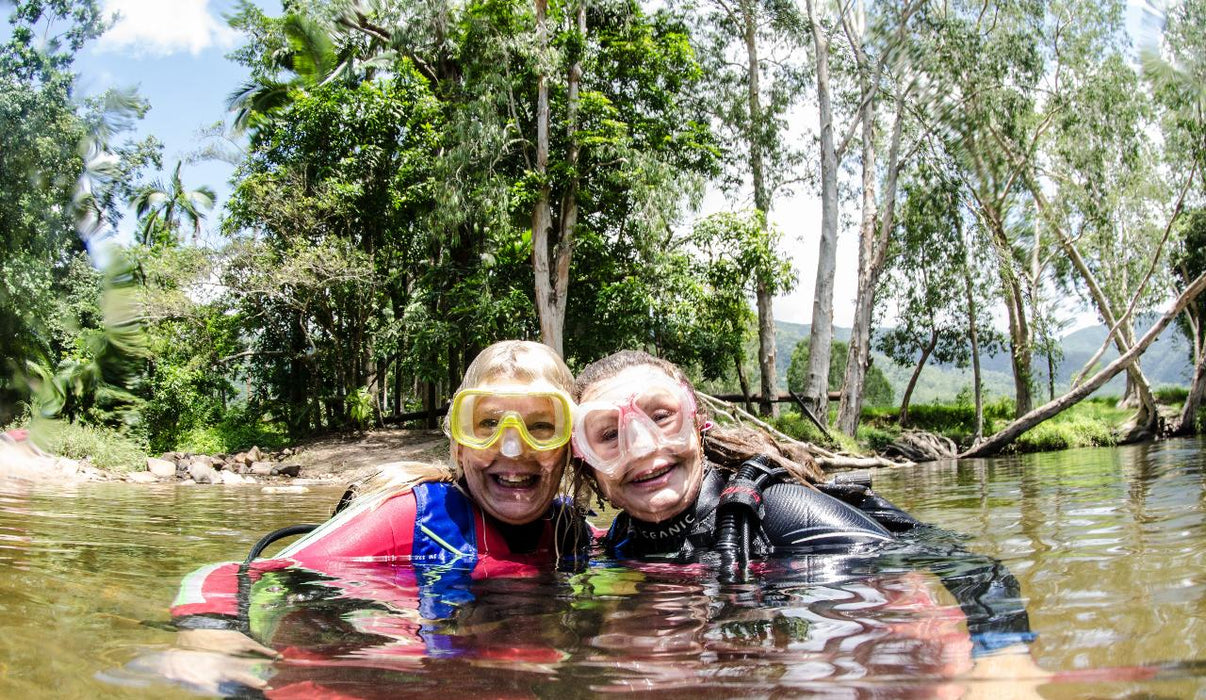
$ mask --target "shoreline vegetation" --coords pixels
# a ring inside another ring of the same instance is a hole
[[[187,464],[190,457],[228,459],[247,452],[286,454],[302,468],[288,476],[299,484],[344,483],[367,475],[386,463],[407,459],[439,460],[447,456],[446,440],[439,430],[399,427],[338,431],[296,440],[290,439],[282,428],[268,423],[231,430],[218,426],[189,435],[171,452],[155,455],[133,439],[112,429],[56,420],[22,421],[7,427],[12,435],[28,431],[45,466],[57,474],[96,480],[150,483],[188,480]],[[892,448],[907,433],[935,436],[940,441],[949,440],[959,454],[974,445],[974,407],[962,397],[952,401],[923,403],[909,407],[909,426],[898,425],[898,408],[866,408],[856,438],[832,431],[828,437],[797,411],[786,410],[766,424],[793,439],[849,459],[853,465],[858,460],[881,458],[880,467],[892,462],[907,465]],[[1023,433],[1003,454],[1044,452],[1089,447],[1105,447],[1160,439],[1164,435],[1128,435],[1128,422],[1135,410],[1119,406],[1117,396],[1092,397]],[[984,434],[991,434],[1013,420],[1013,400],[1001,397],[984,405]],[[1180,387],[1166,387],[1155,392],[1161,416],[1171,420],[1178,415],[1188,390]],[[172,458],[186,465],[174,478],[147,479],[148,463]],[[211,483],[261,483],[277,479],[216,480]],[[840,471],[829,464],[827,471]]]

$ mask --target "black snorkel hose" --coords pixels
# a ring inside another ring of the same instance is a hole
[[[765,513],[761,491],[770,479],[777,476],[776,470],[770,468],[766,455],[759,455],[745,461],[730,479],[721,493],[717,512],[715,548],[721,558],[720,580],[724,583],[743,582],[747,580],[751,541],[754,533]]]
[[[316,524],[297,524],[273,531],[264,536],[254,544],[245,560],[240,564],[237,574],[237,589],[238,623],[241,632],[251,637],[249,613],[252,582],[250,574],[251,563],[272,543],[283,538],[309,533],[320,526]]]

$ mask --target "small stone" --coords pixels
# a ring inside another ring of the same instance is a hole
[[[219,481],[224,485],[235,485],[248,483],[249,479],[233,472],[227,471],[218,472]]]
[[[159,480],[154,473],[147,471],[136,472],[128,473],[125,478],[126,482],[139,483],[155,483]]]
[[[271,463],[262,461],[256,461],[250,465],[250,473],[265,476],[272,475],[274,472],[274,468]]]
[[[201,464],[194,464],[189,469],[189,474],[196,483],[215,483],[219,481],[219,477],[216,471],[211,467]]]
[[[174,462],[163,459],[147,458],[147,471],[159,478],[173,478],[176,476],[177,466]]]
[[[285,465],[273,467],[271,472],[273,475],[277,475],[291,477],[297,477],[300,472],[301,466],[296,464],[291,465]]]
[[[253,446],[247,453],[248,456],[253,462],[264,461],[265,456],[261,450],[257,446]]]

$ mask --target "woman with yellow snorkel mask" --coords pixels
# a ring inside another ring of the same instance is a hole
[[[171,613],[181,633],[179,646],[194,650],[275,653],[247,637],[248,592],[265,572],[297,566],[335,576],[369,563],[410,564],[435,576],[458,575],[477,579],[492,576],[527,576],[546,570],[561,557],[585,555],[591,535],[578,509],[556,499],[570,454],[572,373],[549,347],[529,341],[502,341],[485,348],[470,365],[452,403],[445,427],[451,439],[451,465],[400,463],[389,466],[359,489],[360,493],[340,503],[335,516],[270,559],[238,562],[204,568],[185,579]],[[164,675],[189,679],[197,674],[168,671]]]

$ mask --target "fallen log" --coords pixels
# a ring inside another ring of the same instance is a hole
[[[961,454],[960,458],[987,456],[995,454],[1029,429],[1074,405],[1088,396],[1139,357],[1182,310],[1206,288],[1206,272],[1198,277],[1177,297],[1172,306],[1129,351],[1122,355],[1094,376],[1066,394],[1035,409],[1012,422],[1003,429]]]

